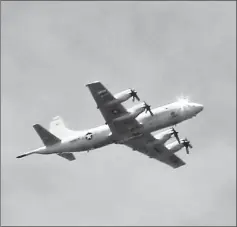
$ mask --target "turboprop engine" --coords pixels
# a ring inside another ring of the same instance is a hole
[[[169,129],[165,131],[155,134],[154,137],[158,140],[159,140],[161,144],[164,144],[166,142],[174,135],[176,139],[178,142],[179,144],[180,142],[180,140],[178,136],[178,132],[173,128],[172,128],[170,129]]]
[[[128,110],[129,113],[115,119],[114,122],[117,122],[126,120],[131,118],[135,118],[143,112],[145,111],[146,113],[148,110],[153,117],[153,114],[151,110],[151,106],[149,105],[145,102],[144,102],[139,104],[135,106],[134,106]]]
[[[134,103],[135,99],[138,101],[140,101],[140,99],[137,94],[137,91],[133,89],[130,89],[123,91],[114,95],[115,99],[107,103],[106,105],[113,105],[115,104],[124,102],[131,98],[132,98],[132,99]]]
[[[176,152],[180,150],[184,147],[186,148],[186,151],[188,155],[189,153],[189,148],[190,148],[194,147],[189,143],[191,142],[187,140],[187,138],[183,139],[181,139],[181,143],[179,143],[176,141],[165,146],[169,149],[169,150],[175,153]]]

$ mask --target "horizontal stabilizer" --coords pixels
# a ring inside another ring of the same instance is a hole
[[[57,143],[61,142],[61,140],[57,137],[51,133],[43,127],[41,125],[37,124],[33,125],[33,127],[41,139],[45,146],[51,146]]]
[[[72,161],[76,159],[73,153],[58,153],[58,155],[70,161]]]

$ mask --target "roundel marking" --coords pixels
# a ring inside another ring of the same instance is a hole
[[[87,140],[91,140],[93,136],[91,132],[88,132],[85,137]]]

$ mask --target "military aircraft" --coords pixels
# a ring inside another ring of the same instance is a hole
[[[175,102],[153,109],[145,102],[140,102],[134,106],[128,109],[121,104],[129,99],[140,101],[136,90],[132,89],[128,89],[124,91],[114,95],[100,82],[97,81],[86,85],[89,89],[99,109],[105,120],[105,124],[97,127],[81,131],[75,131],[67,129],[61,117],[55,117],[51,123],[49,131],[39,124],[32,125],[36,131],[44,144],[44,146],[16,157],[21,158],[33,154],[56,154],[70,161],[75,160],[74,152],[88,151],[112,144],[123,144],[151,158],[155,159],[176,169],[186,163],[174,154],[185,146],[187,154],[192,146],[187,138],[183,139],[179,139],[178,132],[172,127],[195,116],[203,110],[203,105],[191,102],[187,99],[182,98]],[[165,145],[165,144],[173,135],[176,139],[175,142]],[[150,133],[162,129],[167,130],[153,134]]]

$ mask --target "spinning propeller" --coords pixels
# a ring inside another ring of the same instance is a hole
[[[130,89],[130,94],[132,98],[133,103],[134,102],[136,98],[137,101],[140,101],[140,99],[137,94],[137,91],[133,89]]]
[[[151,110],[151,105],[149,105],[145,102],[144,101],[144,105],[145,113],[147,113],[149,111],[152,117],[154,115]]]
[[[174,136],[180,145],[180,140],[178,136],[178,132],[172,127],[171,129],[172,131],[172,135],[174,135]]]
[[[187,140],[187,139],[186,137],[183,141],[182,139],[182,143],[186,149],[187,154],[189,154],[189,148],[193,148],[193,146],[189,143],[191,142]]]

